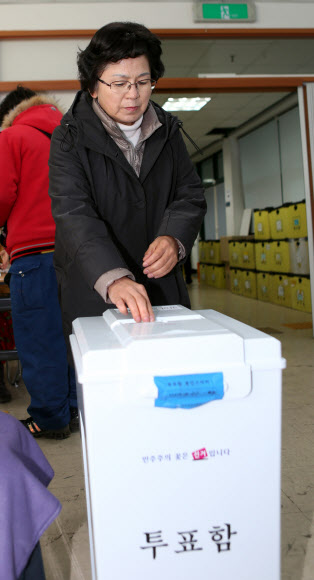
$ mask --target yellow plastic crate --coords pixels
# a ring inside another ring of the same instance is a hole
[[[273,274],[271,278],[271,302],[277,304],[288,307],[291,307],[292,302],[291,299],[291,277],[283,274]]]
[[[205,243],[204,241],[200,241],[199,244],[199,262],[205,262]]]
[[[312,312],[311,301],[311,296],[310,279],[307,277],[293,277],[291,281],[291,304],[292,308],[302,311],[307,312]]]
[[[308,244],[308,240],[303,238],[299,238],[297,239],[290,239],[289,242],[290,264],[290,271],[295,274],[300,275],[310,275],[309,259]]]
[[[257,287],[256,272],[248,270],[246,270],[242,272],[242,295],[251,298],[257,298]]]
[[[226,285],[225,278],[225,269],[224,265],[210,265],[208,266],[207,275],[207,281],[208,285],[219,289],[224,289]]]
[[[280,239],[284,239],[289,237],[288,233],[289,219],[289,206],[281,206],[269,212],[270,232],[270,237],[275,240]]]
[[[271,276],[269,273],[265,272],[258,272],[256,276],[257,284],[257,298],[262,301],[269,302],[271,301]]]
[[[242,268],[249,269],[255,269],[256,267],[255,254],[255,242],[244,241],[243,242],[239,242],[240,252],[240,265]]]
[[[229,244],[229,262],[231,267],[239,268],[241,264],[241,243],[237,241],[229,241],[228,246]]]
[[[287,237],[292,238],[300,238],[308,236],[307,235],[306,205],[305,202],[301,202],[296,204],[291,204],[288,209],[288,233]]]
[[[290,271],[290,259],[289,242],[286,240],[281,240],[279,241],[274,241],[270,242],[271,247],[270,270],[274,272],[289,273]]]
[[[254,210],[254,237],[259,240],[266,240],[271,237],[270,233],[269,210]]]
[[[204,260],[207,264],[208,263],[209,257],[209,243],[210,242],[206,241],[204,243]]]
[[[219,264],[220,262],[220,241],[218,240],[214,240],[206,242],[206,262],[214,264]]]
[[[206,271],[207,265],[205,264],[199,264],[199,277],[200,283],[201,285],[205,285],[207,283],[206,276]]]
[[[271,271],[271,242],[255,242],[255,253],[256,269],[259,271]]]
[[[213,285],[211,283],[212,265],[208,264],[206,264],[206,269],[205,267],[206,273],[206,284],[209,286]]]
[[[235,293],[236,294],[242,294],[242,270],[241,270],[234,268],[230,268],[230,286],[231,292]]]

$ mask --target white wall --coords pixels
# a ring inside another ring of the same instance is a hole
[[[282,202],[281,176],[279,142],[278,137],[277,122],[273,120],[239,139],[243,189],[246,208],[258,208],[260,209],[271,206],[280,206]]]
[[[254,208],[277,207],[287,202],[297,202],[305,199],[304,174],[299,114],[297,106],[239,139],[241,169],[245,208]]]
[[[109,22],[116,20],[127,20],[138,21],[151,28],[204,28],[204,23],[194,23],[192,10],[193,2],[178,2],[173,1],[161,2],[117,2],[73,3],[56,2],[41,4],[0,4],[0,21],[2,30],[96,29]],[[314,5],[302,2],[260,2],[255,2],[257,18],[256,22],[250,23],[249,27],[264,28],[308,28],[314,21]],[[228,23],[228,28],[243,28],[243,23],[236,24]],[[222,26],[216,24],[206,24],[206,28],[218,28]]]
[[[283,115],[279,117],[280,154],[281,158],[282,180],[283,202],[295,202],[305,198],[305,191],[304,174],[302,150],[299,110],[297,106]]]
[[[223,146],[224,180],[225,192],[226,228],[226,235],[230,236],[235,235],[239,235],[244,208],[244,203],[242,183],[241,172],[240,156],[238,140],[234,137],[230,137],[223,140]]]
[[[204,234],[206,240],[213,240],[226,235],[226,219],[225,196],[225,188],[224,183],[216,184],[216,203],[215,200],[215,189],[213,185],[205,190],[205,196],[207,204],[207,212],[204,219]],[[215,209],[215,203],[217,204]]]

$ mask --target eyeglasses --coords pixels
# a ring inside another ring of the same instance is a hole
[[[111,83],[107,83],[98,77],[98,81],[107,86],[114,92],[120,94],[124,94],[131,90],[131,87],[134,85],[139,92],[144,92],[152,90],[155,88],[157,81],[150,79],[144,79],[140,80],[135,83],[132,83],[128,81],[114,81]]]

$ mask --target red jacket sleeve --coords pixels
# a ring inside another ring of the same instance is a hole
[[[10,138],[10,129],[5,130],[0,133],[0,216],[0,226],[3,226],[7,219],[16,200],[17,196],[21,162],[21,154],[18,140],[14,140]]]

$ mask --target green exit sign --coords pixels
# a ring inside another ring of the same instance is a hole
[[[221,1],[203,2],[198,2],[194,4],[194,21],[199,22],[251,22],[255,20],[255,8],[251,1],[243,2],[234,0],[236,1],[226,2]]]

